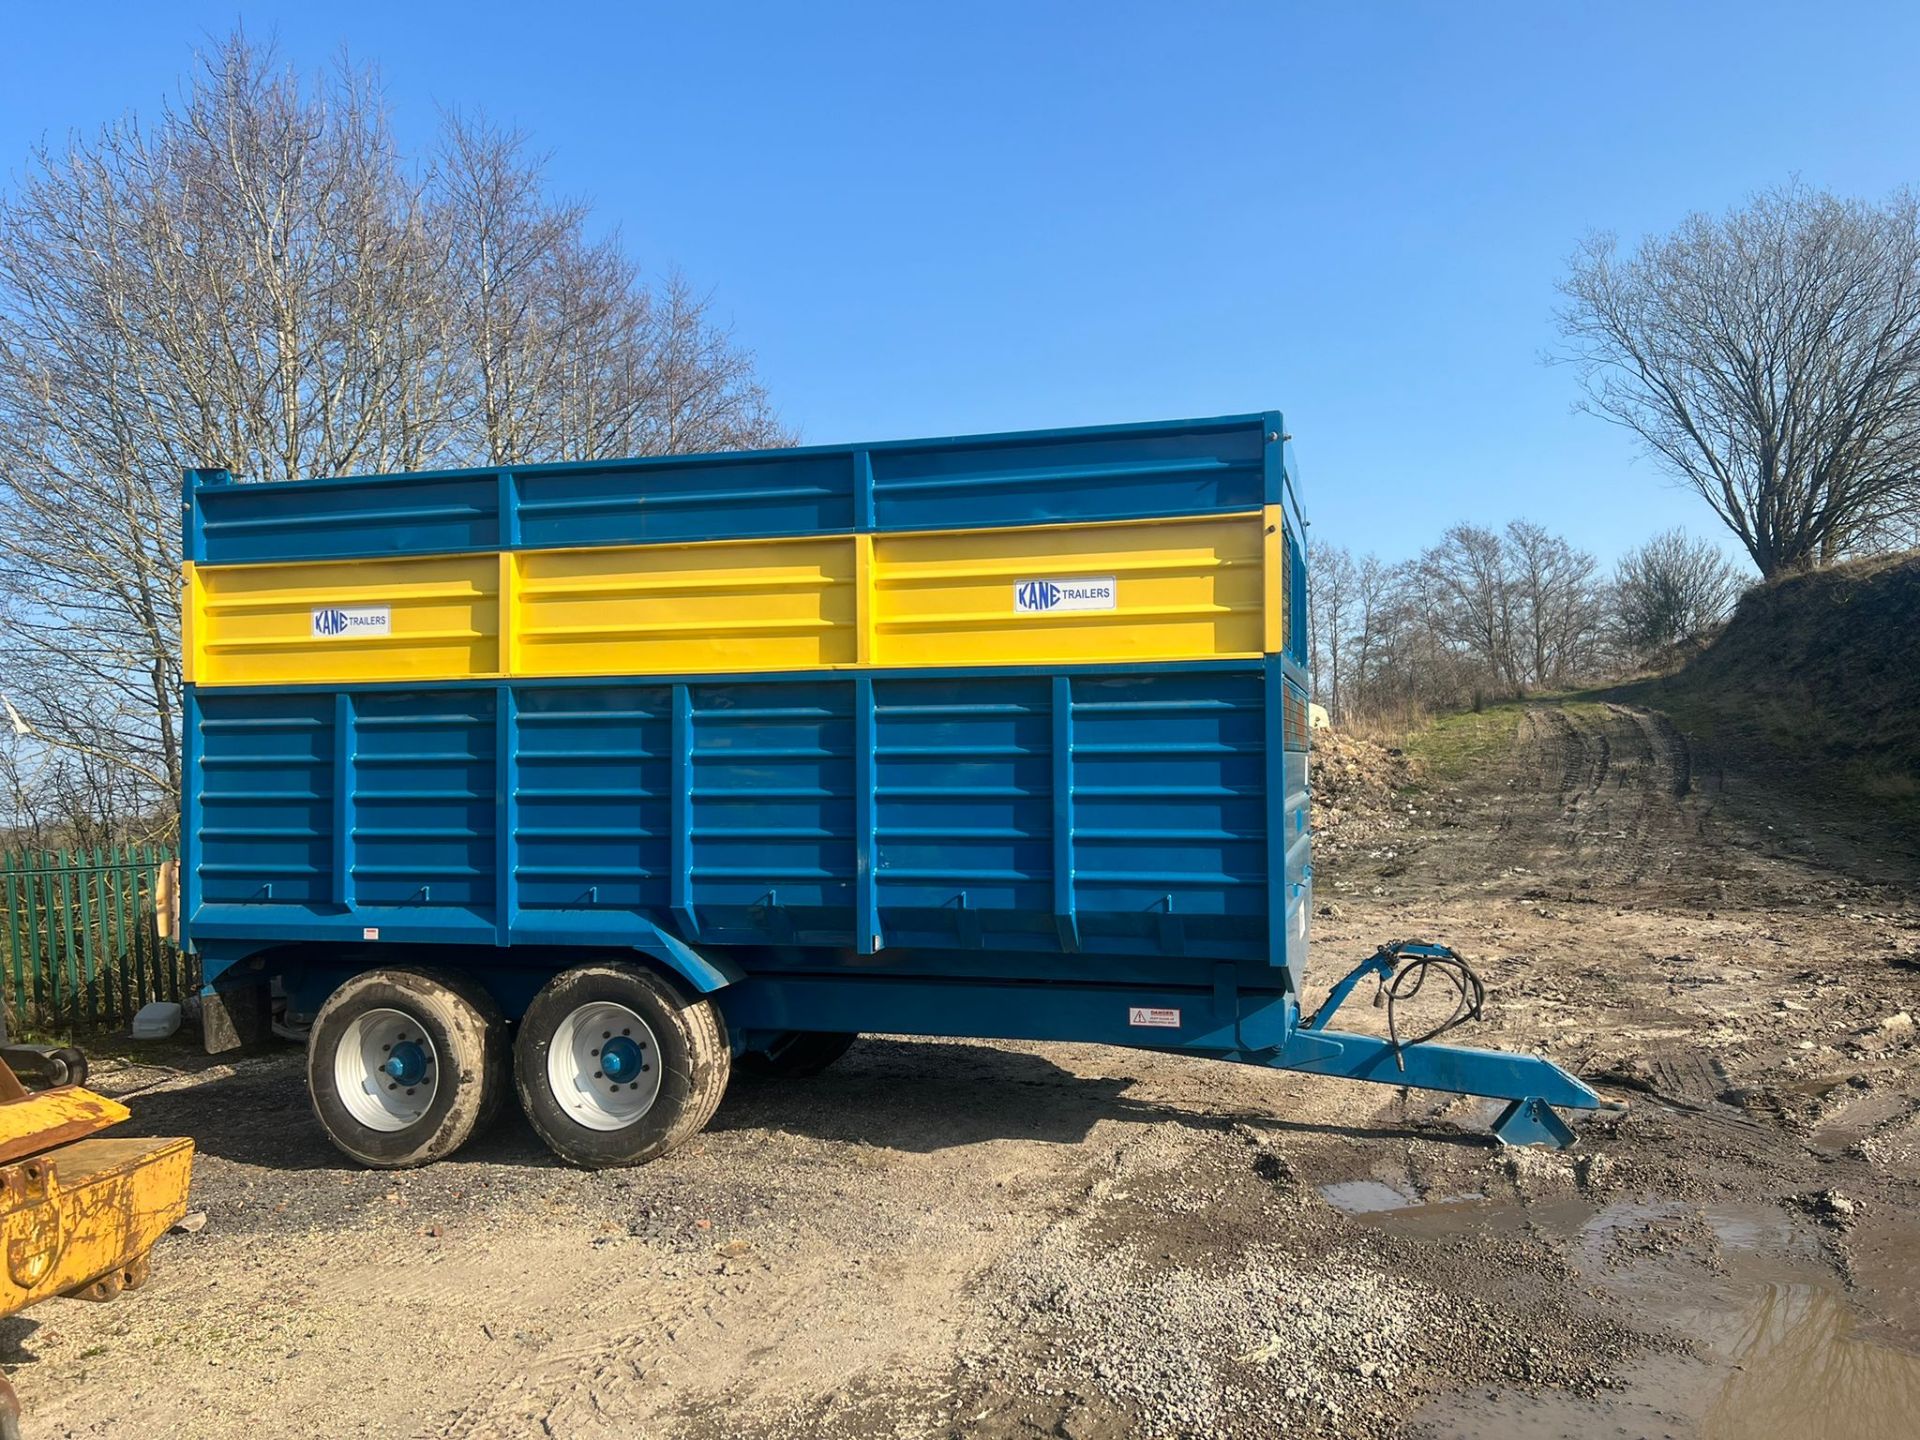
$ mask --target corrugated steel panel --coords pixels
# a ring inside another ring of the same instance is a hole
[[[1263,503],[1263,467],[1269,416],[1207,422],[921,442],[871,448],[874,525],[879,530],[912,530],[1110,520],[1155,515],[1214,513],[1251,509]]]
[[[1177,518],[1149,522],[876,536],[874,541],[875,661],[880,664],[1063,664],[1104,661],[1201,659],[1260,654],[1263,637],[1260,515],[1230,518]],[[1089,604],[1072,603],[1075,582],[1092,588]]]
[[[1232,516],[958,531],[547,550],[341,562],[188,567],[188,671],[197,684],[338,684],[377,680],[795,671],[852,666],[1065,664],[1116,661],[1159,662],[1253,656],[1284,633],[1284,587],[1266,531],[1277,509]]]
[[[203,691],[197,695],[201,825],[196,837],[200,930],[245,928],[349,942],[370,926],[388,937],[442,938],[550,925],[557,915],[598,916],[602,934],[673,915],[689,941],[1108,951],[1250,959],[1265,947],[1268,856],[1263,661],[1248,665],[1060,674],[817,675],[781,680],[357,688],[346,693]],[[502,738],[514,770],[511,812],[503,812]]]
[[[493,548],[509,540],[501,519],[501,485],[496,472],[385,476],[372,479],[314,480],[272,484],[233,484],[224,472],[200,471],[189,475],[211,478],[189,485],[191,515],[186,537],[187,560],[224,564],[462,552]]]
[[[1244,511],[1282,501],[1281,420],[1272,413],[1198,420],[786,450],[238,485],[223,471],[190,471],[185,559],[198,564],[284,562],[520,548],[537,549],[904,530],[950,530]]]
[[[332,684],[366,681],[464,677],[499,673],[498,616],[499,560],[489,555],[278,565],[189,567],[189,674],[197,684]]]
[[[518,542],[530,548],[663,542],[831,533],[855,528],[855,473],[851,453],[797,451],[556,466],[510,472],[506,493],[516,521]]]
[[[700,673],[737,670],[803,670],[855,663],[856,647],[855,554],[850,537],[530,552],[509,557],[517,570],[510,621],[515,674],[532,676]]]
[[[190,830],[198,850],[195,868],[201,898],[208,904],[303,906],[331,904],[333,896],[334,699],[329,694],[255,694],[204,708],[196,726],[201,749],[190,780],[201,822]]]

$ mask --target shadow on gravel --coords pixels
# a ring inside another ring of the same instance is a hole
[[[1133,1114],[1154,1121],[1197,1119],[1180,1112],[1140,1106],[1121,1097],[1132,1082],[1126,1077],[1080,1077],[1041,1056],[987,1045],[869,1038],[860,1040],[842,1061],[818,1076],[800,1080],[764,1080],[737,1074],[709,1132],[767,1129],[809,1137],[921,1153],[997,1139],[1021,1139],[1066,1144],[1081,1143],[1097,1121]]]
[[[236,1071],[172,1090],[136,1090],[123,1098],[134,1114],[114,1132],[119,1135],[185,1135],[193,1139],[200,1155],[282,1171],[324,1170],[356,1172],[360,1170],[330,1145],[312,1112],[307,1095],[303,1052],[292,1047],[238,1060]],[[497,1124],[442,1165],[507,1165],[550,1168],[559,1166],[510,1103]]]
[[[840,1064],[812,1079],[779,1081],[737,1076],[708,1133],[761,1129],[916,1153],[997,1140],[1029,1140],[1068,1145],[1083,1143],[1096,1123],[1174,1124],[1219,1132],[1247,1120],[1286,1133],[1397,1140],[1416,1138],[1484,1147],[1486,1138],[1407,1127],[1370,1128],[1288,1120],[1278,1094],[1274,1111],[1225,1114],[1132,1097],[1132,1076],[1079,1076],[1041,1055],[980,1044],[869,1038],[859,1041]]]
[[[1024,1140],[1065,1145],[1082,1144],[1097,1123],[1170,1124],[1219,1132],[1246,1121],[1283,1133],[1381,1140],[1413,1139],[1483,1147],[1486,1138],[1419,1126],[1352,1126],[1290,1120],[1278,1093],[1274,1109],[1223,1113],[1131,1097],[1131,1076],[1079,1076],[1042,1055],[981,1044],[866,1038],[828,1072],[807,1079],[763,1080],[737,1073],[707,1133],[722,1144],[730,1132],[767,1131],[910,1153],[925,1153],[996,1140]],[[302,1054],[292,1048],[239,1061],[236,1072],[175,1089],[136,1091],[126,1097],[134,1117],[115,1133],[131,1135],[188,1135],[202,1156],[280,1171],[359,1172],[327,1142],[308,1104]],[[449,1175],[466,1166],[552,1169],[559,1166],[509,1100],[498,1124],[434,1169]]]

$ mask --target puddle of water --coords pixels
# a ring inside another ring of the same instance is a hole
[[[1920,1433],[1920,1357],[1867,1332],[1821,1262],[1817,1241],[1776,1205],[1717,1205],[1699,1209],[1677,1202],[1635,1200],[1588,1212],[1571,1233],[1570,1257],[1581,1272],[1648,1316],[1659,1319],[1703,1346],[1702,1359],[1649,1355],[1626,1368],[1621,1389],[1588,1400],[1558,1391],[1539,1395],[1505,1392],[1446,1397],[1417,1416],[1409,1435],[1480,1440],[1541,1440],[1598,1435],[1695,1437],[1699,1440],[1911,1440]],[[1913,1227],[1907,1223],[1888,1235],[1858,1235],[1856,1271],[1892,1276],[1886,1283],[1920,1282]],[[1724,1274],[1701,1269],[1700,1222],[1717,1239]]]
[[[1845,1082],[1845,1076],[1822,1076],[1805,1077],[1776,1084],[1775,1088],[1783,1093],[1804,1095],[1818,1099],[1822,1099]]]
[[[1911,1440],[1920,1424],[1920,1357],[1859,1337],[1853,1313],[1843,1298],[1824,1285],[1767,1285],[1748,1306],[1730,1358],[1732,1368],[1709,1394],[1699,1425],[1700,1440]]]
[[[1778,1250],[1785,1253],[1813,1255],[1818,1250],[1813,1242],[1796,1227],[1791,1217],[1776,1205],[1709,1205],[1702,1209],[1703,1217],[1724,1249],[1738,1251]]]
[[[1399,1210],[1419,1205],[1421,1200],[1409,1188],[1374,1179],[1358,1179],[1320,1185],[1318,1189],[1323,1198],[1336,1208],[1350,1215],[1368,1215]]]
[[[1633,1362],[1623,1373],[1624,1389],[1586,1398],[1563,1391],[1532,1393],[1509,1391],[1445,1397],[1424,1408],[1404,1429],[1408,1440],[1589,1440],[1593,1437],[1632,1437],[1637,1440],[1676,1440],[1695,1428],[1683,1413],[1660,1403],[1660,1398],[1698,1384],[1704,1365],[1671,1357],[1652,1357]]]
[[[1871,1212],[1848,1233],[1846,1242],[1851,1261],[1852,1278],[1863,1304],[1873,1313],[1873,1321],[1864,1327],[1869,1333],[1911,1350],[1920,1351],[1920,1227],[1910,1215]],[[1920,1432],[1920,1418],[1914,1427]]]

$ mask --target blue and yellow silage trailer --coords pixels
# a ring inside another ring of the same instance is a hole
[[[734,454],[257,484],[191,471],[186,486],[184,937],[204,963],[211,1045],[238,1042],[259,1026],[271,977],[315,1020],[308,1068],[316,1111],[335,1144],[370,1165],[409,1165],[447,1155],[487,1119],[512,1078],[533,1125],[561,1156],[586,1165],[637,1163],[705,1124],[735,1063],[792,1074],[830,1063],[859,1031],[1113,1043],[1504,1098],[1503,1139],[1566,1139],[1552,1106],[1593,1107],[1590,1090],[1541,1059],[1335,1032],[1325,1023],[1363,973],[1391,983],[1445,957],[1418,947],[1383,948],[1310,1019],[1300,1009],[1310,910],[1305,566],[1281,416],[1270,413],[1207,420]]]

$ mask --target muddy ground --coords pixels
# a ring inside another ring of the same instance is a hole
[[[28,1436],[800,1437],[1463,1436],[1911,1437],[1920,1425],[1920,1077],[1912,1017],[1920,1011],[1920,867],[1877,841],[1870,821],[1786,802],[1763,776],[1731,780],[1654,713],[1578,704],[1537,707],[1461,779],[1347,805],[1320,851],[1315,976],[1321,987],[1384,938],[1443,938],[1479,965],[1493,996],[1478,1043],[1543,1051],[1632,1108],[1583,1120],[1573,1153],[1501,1151],[1484,1137],[1489,1106],[1418,1093],[1093,1047],[869,1039],[817,1080],[736,1084],[707,1134],[645,1170],[590,1175],[557,1168],[516,1118],[449,1163],[394,1176],[344,1166],[309,1118],[298,1055],[127,1066],[96,1078],[131,1099],[142,1130],[195,1136],[202,1232],[165,1239],[149,1286],[107,1307],[58,1301],[0,1325],[0,1351],[28,1407]]]

